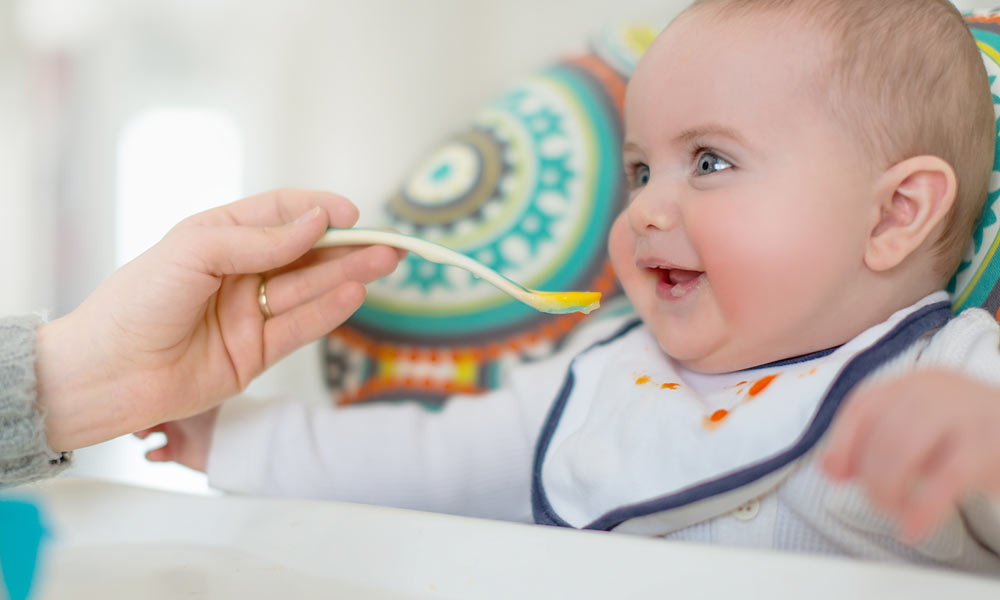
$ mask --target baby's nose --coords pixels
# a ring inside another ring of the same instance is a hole
[[[647,232],[651,230],[669,231],[676,226],[678,219],[677,207],[676,202],[671,199],[670,195],[662,192],[657,192],[652,188],[647,187],[639,191],[632,199],[627,209],[628,218],[632,229],[638,233]]]

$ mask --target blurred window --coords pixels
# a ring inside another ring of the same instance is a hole
[[[188,216],[214,206],[235,200],[243,195],[243,146],[242,137],[234,119],[227,113],[213,110],[166,107],[156,107],[141,112],[127,122],[119,138],[117,161],[116,265],[124,264],[158,241],[174,224]]]

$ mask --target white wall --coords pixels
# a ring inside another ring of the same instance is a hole
[[[958,8],[963,11],[970,11],[978,8],[987,7],[987,8],[1000,7],[1000,2],[994,4],[994,3],[989,0],[952,0],[952,3]]]
[[[38,147],[32,138],[32,122],[25,117],[29,115],[26,75],[27,66],[23,52],[16,42],[12,3],[0,3],[0,133],[0,226],[0,273],[3,279],[0,285],[0,314],[8,314],[52,305],[54,298],[51,275],[39,276],[39,272],[52,273],[51,248],[44,237],[32,233],[51,231],[50,212],[44,204],[35,201],[37,172],[30,158]]]

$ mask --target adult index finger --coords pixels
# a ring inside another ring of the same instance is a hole
[[[344,197],[324,191],[289,189],[274,190],[248,197],[229,204],[211,209],[189,219],[196,224],[217,225],[275,226],[291,222],[310,209],[317,206],[327,214],[330,225],[337,227],[349,227],[355,224],[359,215],[357,207]]]

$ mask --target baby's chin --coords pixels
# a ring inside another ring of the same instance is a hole
[[[724,355],[720,356],[718,349],[694,347],[673,343],[669,340],[658,340],[661,350],[675,362],[681,366],[691,371],[707,374],[716,374],[739,370],[740,367],[729,368],[733,361],[726,359]]]
[[[705,358],[690,360],[678,359],[673,359],[681,366],[690,371],[705,374],[715,374],[728,373],[743,370],[756,365],[744,363],[737,363],[732,361],[720,360],[709,358]]]
[[[681,366],[690,371],[705,374],[717,374],[733,372],[751,368],[772,362],[778,358],[772,360],[749,354],[727,346],[723,344],[713,348],[683,348],[661,341],[660,346],[664,353]]]

